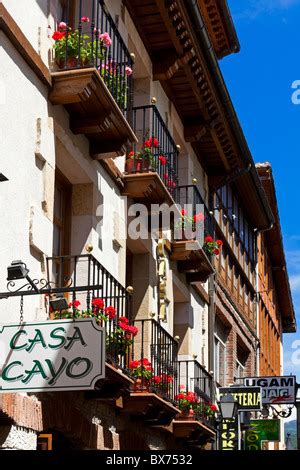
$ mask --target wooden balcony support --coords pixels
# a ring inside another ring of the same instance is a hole
[[[64,105],[70,115],[70,126],[74,134],[85,134],[90,143],[90,154],[92,158],[97,159],[107,158],[125,154],[129,148],[131,144],[137,142],[137,138],[113,97],[104,82],[98,71],[94,68],[85,68],[81,69],[74,69],[63,71],[58,71],[51,74],[53,86],[48,97],[53,105]]]
[[[174,200],[172,198],[170,193],[160,177],[157,172],[147,172],[143,173],[135,173],[124,175],[124,189],[122,195],[129,197],[135,200],[143,201],[153,204],[161,204],[165,202],[170,205],[174,204]]]
[[[149,425],[166,425],[170,424],[179,411],[174,405],[160,397],[157,394],[149,392],[133,392],[128,396],[124,397],[123,402],[123,412],[130,414],[130,415],[141,419]]]

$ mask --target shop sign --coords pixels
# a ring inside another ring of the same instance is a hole
[[[31,391],[35,392],[73,390],[86,390],[93,389],[96,381],[105,377],[105,329],[97,325],[94,319],[78,320],[80,321],[66,320],[49,321],[38,323],[24,323],[20,325],[0,325],[0,393],[11,392]]]
[[[262,419],[260,420],[251,420],[250,424],[250,428],[246,431],[245,438],[245,450],[262,450],[262,442],[273,442],[280,441],[280,419]]]
[[[229,393],[233,395],[234,399],[238,402],[238,407],[239,411],[248,411],[261,410],[261,391],[260,387],[247,387],[223,387],[219,388],[219,392],[220,398],[224,395]]]
[[[226,420],[226,419],[221,421],[219,427],[219,450],[238,450],[238,441],[239,437],[238,426],[238,420],[237,418],[233,420]]]
[[[265,377],[248,377],[244,378],[244,384],[247,386],[256,386],[261,387],[262,391],[262,404],[295,404],[296,384],[296,377],[291,375],[289,376],[281,376],[273,377],[275,376]]]

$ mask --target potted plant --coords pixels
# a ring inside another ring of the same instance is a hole
[[[106,347],[107,357],[110,362],[116,365],[119,360],[119,356],[125,356],[129,351],[130,346],[133,344],[133,338],[138,334],[138,329],[136,326],[130,325],[128,319],[125,317],[119,317],[117,324],[112,330],[107,333],[106,338]]]
[[[223,247],[223,242],[220,240],[214,240],[212,236],[209,235],[205,237],[203,248],[204,250],[209,256],[214,255],[219,255],[221,251],[222,245]]]
[[[78,30],[73,30],[67,26],[65,22],[59,22],[58,31],[55,31],[52,37],[55,42],[53,48],[55,52],[55,60],[60,68],[70,68],[94,65],[97,59],[104,59],[106,48],[111,45],[111,40],[109,37],[108,33],[99,34],[98,30],[94,30],[93,39],[87,34]],[[81,23],[89,23],[89,17],[81,17]]]
[[[152,377],[151,382],[157,392],[163,394],[161,395],[165,395],[170,389],[174,380],[173,376],[165,373],[158,375]]]
[[[197,230],[199,224],[204,222],[205,218],[204,214],[202,213],[191,215],[183,208],[181,211],[181,217],[177,221],[175,225],[175,238],[182,240],[190,240],[196,237],[194,232]]]
[[[195,405],[199,400],[197,396],[194,392],[185,392],[184,390],[177,394],[175,398],[177,402],[177,405],[181,412],[181,416],[188,417],[194,416],[194,412],[193,409]]]
[[[116,309],[112,306],[105,307],[105,303],[103,299],[99,298],[94,298],[92,301],[92,308],[87,310],[80,310],[79,308],[81,304],[79,300],[75,300],[69,303],[69,309],[57,312],[54,312],[54,318],[57,319],[65,318],[70,319],[74,318],[77,319],[91,318],[95,318],[97,323],[101,326],[110,320],[114,319],[116,315]]]
[[[165,166],[167,163],[167,157],[161,155],[157,158],[155,157],[153,149],[159,149],[159,142],[156,137],[152,137],[146,140],[145,140],[140,151],[136,152],[131,151],[128,155],[126,161],[125,171],[128,173],[132,173],[134,171],[139,172],[151,170],[156,171],[159,165]]]
[[[150,382],[153,374],[153,370],[151,362],[147,358],[143,358],[140,360],[134,360],[130,361],[129,366],[130,375],[135,379],[134,391],[142,391],[144,390],[149,391]]]

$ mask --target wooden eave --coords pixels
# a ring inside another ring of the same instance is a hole
[[[171,195],[158,173],[149,171],[144,173],[140,172],[123,175],[123,180],[124,186],[122,191],[122,195],[144,203],[147,205],[152,204],[159,204],[166,203],[173,206],[175,203]]]
[[[151,392],[131,392],[129,396],[124,397],[123,402],[123,412],[132,416],[138,417],[148,424],[156,426],[161,425],[168,425],[180,411],[180,410],[173,405],[156,394]]]
[[[188,283],[206,282],[209,276],[214,273],[213,267],[207,256],[197,240],[184,241],[179,240],[171,242],[172,250],[169,258],[173,261],[177,261],[178,271],[186,274],[186,279]]]
[[[245,145],[245,138],[240,136],[242,132],[236,114],[233,119],[228,118],[228,107],[233,108],[229,95],[224,101],[221,97],[218,81],[215,77],[216,71],[212,69],[206,57],[207,52],[203,49],[184,0],[123,0],[126,6],[151,58],[153,65],[153,80],[159,80],[168,97],[172,102],[184,125],[185,140],[191,144],[200,162],[208,176],[209,185],[213,188],[219,185],[226,177],[237,173],[248,166],[244,153],[247,153],[253,165],[253,160],[248,149],[242,148],[241,139]],[[257,222],[257,228],[266,228],[269,224],[269,215],[266,211],[264,205],[266,201],[257,188],[257,180],[250,173],[236,182],[242,195],[246,195],[246,210],[250,212]],[[251,193],[251,202],[248,198]]]
[[[51,74],[53,87],[49,95],[50,102],[55,105],[64,105],[70,116],[70,127],[74,134],[84,134],[90,142],[90,153],[91,157],[96,159],[107,158],[120,155],[124,155],[133,143],[137,142],[137,138],[104,82],[98,71],[94,68],[81,68],[55,72]]]
[[[201,435],[205,435],[209,438],[213,438],[217,435],[212,429],[202,422],[195,419],[193,420],[185,419],[184,417],[176,419],[172,422],[173,430],[173,434],[175,438],[184,439],[190,439],[197,440]]]
[[[275,223],[271,230],[268,231],[263,234],[264,240],[264,244],[268,252],[269,258],[272,264],[273,277],[275,282],[278,300],[283,323],[283,332],[296,332],[296,323],[295,314],[291,292],[285,256],[279,213],[277,201],[275,184],[272,173],[272,167],[268,164],[257,164],[257,170],[266,193],[275,218]]]
[[[202,14],[216,54],[219,60],[220,59],[232,53],[237,53],[240,49],[240,47],[236,32],[226,0],[198,0],[198,4]]]

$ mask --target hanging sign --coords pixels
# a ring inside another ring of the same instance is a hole
[[[83,390],[94,389],[94,385],[97,380],[105,377],[105,329],[97,325],[94,319],[78,320],[80,321],[66,320],[49,321],[38,323],[23,323],[19,325],[6,325],[0,326],[0,392],[43,391]]]
[[[262,450],[262,442],[273,442],[280,441],[280,419],[261,419],[259,420],[251,420],[249,429],[247,429],[245,436],[245,450]]]
[[[238,450],[238,419],[230,420],[224,420],[220,421],[219,430],[219,450]]]
[[[275,376],[265,377],[248,377],[244,378],[244,384],[247,386],[257,386],[261,387],[262,391],[262,404],[294,404],[296,396],[296,376],[289,376],[281,376],[273,377]]]
[[[238,407],[239,411],[248,411],[261,410],[261,391],[260,387],[247,387],[223,387],[219,388],[219,392],[220,398],[226,394],[232,394],[234,398],[238,403]]]

